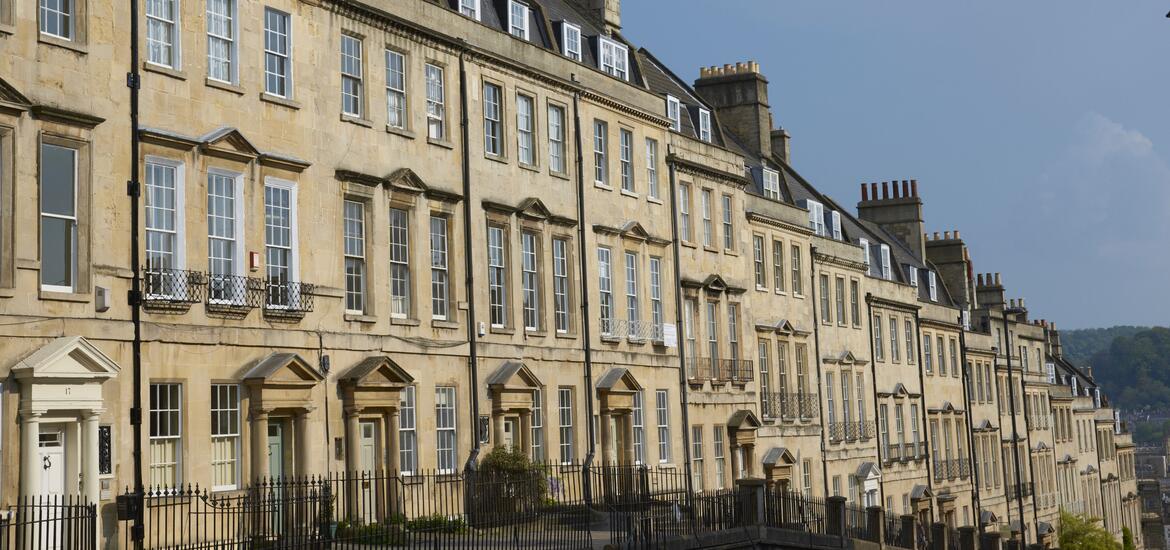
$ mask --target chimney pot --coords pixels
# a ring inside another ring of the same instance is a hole
[[[869,200],[868,188],[866,183],[861,183],[861,193],[862,201],[865,202]]]
[[[1024,298],[1020,298],[1018,302],[1020,308],[1025,308],[1025,302]]]
[[[940,233],[936,231],[936,232],[933,233],[933,239],[935,240],[939,240],[940,238]]]
[[[982,286],[984,285],[984,281],[983,274],[981,273],[976,275],[977,284],[976,282],[977,286]]]
[[[961,239],[959,230],[955,230],[954,233],[954,238],[957,240]]]
[[[918,193],[917,180],[915,179],[910,179],[911,192],[911,196],[915,198],[919,197]]]
[[[723,64],[723,69],[726,74],[734,74],[734,66],[731,64]]]
[[[944,237],[946,240],[950,240],[951,238],[951,232],[949,231],[944,231]]]
[[[755,61],[750,61],[749,64],[749,70],[754,73],[758,73],[760,72],[759,67],[759,63]]]
[[[902,196],[906,198],[910,198],[909,185],[907,180],[902,180]]]
[[[889,198],[889,187],[888,182],[882,182],[882,199],[884,200]]]
[[[872,200],[878,200],[879,197],[878,192],[878,185],[875,181],[870,183],[871,190],[871,194]]]
[[[997,286],[1002,284],[1001,273],[996,272],[995,274],[994,272],[994,281]]]

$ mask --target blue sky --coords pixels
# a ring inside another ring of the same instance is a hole
[[[756,60],[770,81],[770,100],[776,122],[791,132],[794,167],[822,189],[848,205],[857,203],[860,182],[916,178],[925,201],[927,231],[960,230],[971,248],[976,272],[1002,272],[1009,297],[1025,297],[1032,317],[1050,319],[1063,328],[1170,323],[1170,124],[1170,19],[1165,18],[1170,2],[1143,0],[1027,0],[852,2],[815,0],[626,0],[623,4],[624,35],[636,44],[648,48],[686,80],[694,80],[700,66]]]

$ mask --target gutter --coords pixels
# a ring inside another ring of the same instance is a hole
[[[1012,448],[1014,468],[1016,481],[1015,488],[1015,494],[1020,516],[1020,524],[1021,542],[1023,546],[1027,546],[1027,533],[1024,527],[1024,511],[1023,498],[1021,490],[1021,473],[1018,440],[1017,413],[1015,400],[1014,381],[1012,369],[1011,354],[1012,345],[1010,332],[1005,309],[1002,313],[1002,321],[1004,332],[1004,344],[1007,349],[1005,354],[1008,373],[1008,397],[1012,422]],[[1010,524],[1010,503],[1009,505],[1009,526]]]
[[[689,410],[687,391],[688,387],[686,365],[685,345],[676,338],[678,346],[680,400],[682,411],[683,454],[685,467],[686,501],[688,508],[692,511],[689,515],[693,525],[696,520],[692,507],[693,491],[692,461],[691,456]],[[671,208],[670,209],[672,240],[672,250],[674,257],[674,274],[676,321],[676,334],[685,329],[682,318],[683,312],[682,297],[680,240],[677,216],[677,192],[675,158],[673,154],[668,154],[668,164]]]
[[[925,458],[927,473],[927,485],[933,495],[934,491],[934,483],[932,453],[930,452],[936,442],[930,436],[925,387],[925,371],[924,354],[921,326],[921,318],[919,309],[914,311],[915,326],[916,352],[919,367],[920,399],[921,406],[920,419],[915,419],[916,422],[921,421],[922,439],[928,442],[927,451]],[[935,520],[935,506],[931,506],[931,521]]]
[[[882,420],[879,411],[877,388],[877,378],[875,348],[875,341],[873,333],[874,326],[872,321],[873,317],[872,293],[866,293],[866,305],[871,334],[869,340],[870,354],[872,398],[874,410],[874,416],[875,422],[878,426],[878,447],[877,460],[879,465],[882,464],[882,445],[889,442],[883,442],[881,436],[881,425]],[[885,501],[885,477],[883,474],[881,483],[879,483],[880,494],[878,506],[882,506]],[[896,335],[898,327],[893,327]],[[880,338],[884,335],[878,334],[877,337]],[[892,359],[893,350],[890,349]]]
[[[818,317],[816,289],[816,247],[810,244],[809,251],[810,270],[809,279],[810,289],[809,293],[813,316],[814,352],[817,371],[817,391],[820,402],[820,422],[822,427],[820,441],[820,445],[823,483],[824,487],[824,495],[829,496],[829,480],[826,456],[826,447],[825,440],[828,435],[829,429],[825,422],[824,396],[822,392],[822,383],[823,377],[819,334],[820,330],[820,322]]]
[[[477,340],[478,336],[475,309],[475,300],[474,267],[472,249],[472,232],[471,189],[469,136],[468,99],[466,68],[467,45],[461,42],[461,49],[459,58],[460,102],[461,114],[460,118],[461,136],[463,211],[464,247],[465,291],[467,295],[468,310],[467,315],[467,336],[469,349],[468,366],[471,383],[471,406],[469,411],[473,435],[472,446],[465,464],[465,470],[474,471],[478,468],[478,456],[480,452],[482,436],[479,432],[479,390]]]
[[[980,482],[979,469],[976,465],[974,452],[973,412],[971,398],[971,379],[972,373],[968,366],[965,337],[966,331],[963,327],[962,314],[960,313],[959,323],[960,329],[960,349],[963,377],[963,388],[965,404],[967,426],[968,452],[968,459],[972,469],[973,490],[972,489],[975,524],[978,530],[982,530],[981,522],[982,513],[980,491]]]
[[[581,321],[584,361],[586,420],[588,439],[587,453],[583,463],[583,495],[586,503],[592,505],[592,496],[591,477],[588,473],[596,454],[596,434],[594,429],[593,414],[595,393],[592,371],[592,338],[591,334],[588,279],[585,274],[588,263],[585,226],[584,174],[579,103],[581,95],[579,91],[573,95],[574,140],[577,173],[576,192],[578,222],[577,227],[578,252],[581,271],[579,278],[580,284]]]
[[[139,109],[141,76],[139,70],[140,61],[139,44],[139,4],[137,0],[130,0],[130,70],[127,74],[126,83],[130,93],[130,129],[131,133],[130,148],[130,179],[127,184],[127,193],[130,199],[130,260],[132,273],[131,286],[128,296],[133,328],[133,336],[131,349],[132,363],[133,404],[129,412],[133,435],[133,496],[132,511],[133,521],[129,535],[133,548],[141,548],[144,537],[144,499],[142,441],[142,336],[141,332],[142,286],[140,267],[140,222],[139,199],[140,194],[139,167],[140,146],[139,135]]]

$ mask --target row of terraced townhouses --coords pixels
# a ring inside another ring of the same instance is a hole
[[[767,80],[754,62],[703,68],[691,83],[621,35],[620,0],[145,0],[139,4],[141,112],[134,132],[128,93],[130,3],[103,0],[0,0],[0,437],[0,501],[11,503],[24,494],[73,494],[98,503],[106,540],[117,540],[112,501],[132,480],[132,308],[127,301],[135,268],[142,274],[143,461],[150,486],[197,484],[228,492],[261,477],[366,469],[457,471],[498,445],[517,446],[540,461],[632,464],[687,473],[694,491],[714,491],[754,477],[810,495],[833,495],[934,521],[999,530],[1053,546],[1060,509],[1097,516],[1117,538],[1126,526],[1141,540],[1131,441],[1093,378],[1063,358],[1056,327],[1031,316],[1022,299],[1008,299],[1000,274],[977,273],[960,231],[927,233],[922,198],[932,187],[910,180],[864,183],[855,209],[822,194],[793,168],[788,134],[773,123]],[[139,188],[141,266],[132,265],[129,181]],[[141,154],[131,159],[131,135],[140,139]]]

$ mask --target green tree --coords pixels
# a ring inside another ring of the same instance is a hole
[[[1136,546],[1133,535],[1132,531],[1127,527],[1123,527],[1123,550],[1136,550]]]
[[[1099,518],[1092,518],[1071,514],[1062,510],[1059,533],[1059,547],[1063,550],[1122,550],[1122,546],[1114,539],[1112,535],[1101,526]]]

